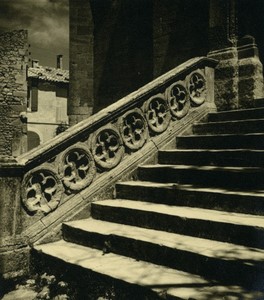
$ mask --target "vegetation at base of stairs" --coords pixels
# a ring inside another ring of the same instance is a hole
[[[162,299],[156,295],[147,295],[144,290],[139,290],[133,286],[127,287],[122,286],[122,284],[114,284],[111,281],[107,282],[93,281],[93,279],[87,282],[87,286],[79,285],[78,279],[73,282],[67,282],[62,280],[63,275],[55,277],[56,276],[45,273],[43,274],[39,274],[33,275],[29,278],[25,279],[21,279],[9,288],[5,295],[1,295],[0,299],[5,300],[12,300],[16,299],[27,300],[130,300],[153,300]],[[26,296],[30,294],[33,297]],[[80,277],[80,281],[84,280]],[[25,298],[23,298],[23,294],[25,294]]]
[[[66,300],[75,299],[75,292],[69,286],[69,284],[63,281],[58,281],[54,275],[49,275],[45,273],[40,275],[38,274],[34,275],[30,278],[26,279],[20,279],[20,281],[14,282],[9,286],[9,290],[3,296],[3,300],[7,299],[8,300],[14,297],[21,299],[25,299],[21,295],[26,292],[32,291],[32,298],[27,300],[47,299],[54,300]]]

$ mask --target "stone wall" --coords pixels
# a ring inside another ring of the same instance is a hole
[[[94,47],[93,24],[92,13],[90,5],[90,1],[74,0],[69,1],[70,7],[70,57],[69,55],[70,63],[70,83],[68,107],[69,123],[72,125],[78,123],[86,117],[92,114],[94,103],[94,91],[93,93],[94,85]]]
[[[95,111],[108,105],[134,91],[153,79],[153,60],[152,37],[152,0],[139,0],[99,1],[93,0],[92,6],[94,25],[94,73],[95,83],[94,88],[95,106]]]
[[[26,111],[27,81],[26,80],[26,71],[28,60],[28,38],[27,31],[23,30],[16,31],[0,34],[0,131],[0,155],[13,155],[15,156],[26,151],[26,116],[22,113]]]
[[[71,125],[75,124],[88,116],[140,87],[152,79],[152,0],[123,0],[111,1],[107,0],[101,1],[91,0],[86,2],[78,0],[70,0],[70,90],[68,112]]]
[[[209,6],[208,1],[202,0],[161,0],[154,0],[153,11],[153,60],[154,78],[160,75],[174,67],[193,57],[202,56],[207,54],[209,50],[208,41]]]
[[[260,44],[260,59],[264,57],[264,44],[261,14],[264,9],[264,1],[258,0],[251,5],[251,0],[140,0],[106,0],[102,1],[94,0],[85,1],[77,0],[71,0],[72,9],[70,9],[71,23],[71,28],[75,28],[70,39],[71,47],[71,60],[75,63],[71,73],[72,99],[70,96],[70,107],[75,106],[75,113],[82,115],[77,121],[82,119],[117,100],[190,58],[207,55],[220,60],[216,73],[216,102],[219,110],[242,108],[248,100],[239,102],[240,96],[244,94],[243,89],[248,89],[249,82],[252,89],[246,98],[254,98],[261,97],[262,66],[255,56],[253,63],[255,70],[252,84],[244,78],[250,78],[252,72],[245,75],[244,72],[249,60],[240,62],[238,58],[237,40],[249,34],[256,37],[256,44]],[[244,83],[239,83],[239,71],[242,75]],[[256,88],[255,79],[261,83]],[[69,109],[70,115],[73,110]]]
[[[102,1],[94,0],[86,1],[70,0],[70,73],[70,98],[68,111],[71,125],[75,123],[126,95],[134,91],[148,82],[192,57],[206,55],[208,51],[207,31],[208,25],[208,1],[200,0],[160,0],[118,0],[114,1],[106,0]]]

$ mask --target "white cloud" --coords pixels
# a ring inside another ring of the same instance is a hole
[[[51,46],[63,43],[68,43],[68,36],[69,32],[68,23],[68,13],[69,9],[67,0],[0,0],[0,26],[1,30],[27,29],[31,38],[31,43],[35,43],[41,45]]]
[[[9,31],[17,29],[27,29],[29,34],[29,41],[33,48],[45,51],[44,58],[48,56],[52,51],[52,56],[54,56],[54,52],[62,50],[59,49],[64,49],[67,53],[69,46],[69,9],[68,0],[0,0],[0,31]]]

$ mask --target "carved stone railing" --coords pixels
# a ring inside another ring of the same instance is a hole
[[[215,60],[201,57],[190,60],[160,77],[105,109],[70,128],[50,141],[43,144],[29,152],[16,158],[16,162],[6,164],[0,168],[0,175],[6,174],[5,177],[16,177],[16,182],[20,189],[21,200],[15,199],[13,218],[17,219],[13,235],[20,238],[25,245],[39,241],[43,241],[43,237],[56,235],[62,221],[71,219],[81,214],[81,218],[88,215],[88,208],[91,201],[108,197],[112,193],[114,184],[117,180],[131,176],[138,165],[154,157],[159,149],[174,140],[176,135],[186,131],[194,121],[201,119],[210,111],[215,110],[214,99],[214,68],[216,64]],[[14,168],[19,171],[13,172]]]

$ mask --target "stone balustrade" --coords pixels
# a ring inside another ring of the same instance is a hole
[[[4,189],[1,193],[1,201],[5,202],[1,227],[9,217],[7,224],[10,228],[2,238],[2,249],[8,250],[16,247],[18,238],[20,242],[20,249],[17,253],[26,253],[28,244],[44,241],[46,237],[52,238],[58,234],[60,223],[88,213],[89,202],[108,197],[112,193],[114,184],[118,180],[132,176],[134,171],[139,164],[154,158],[158,150],[175,140],[175,136],[187,130],[193,122],[205,117],[209,111],[215,110],[214,97],[214,68],[216,64],[215,60],[202,57],[192,59],[179,66],[96,114],[73,126],[50,141],[43,144],[29,152],[18,157],[14,160],[3,162],[0,168],[0,183]],[[16,265],[6,269],[5,264],[0,272],[7,273],[20,268]],[[10,194],[12,187],[17,189],[14,195]],[[11,246],[7,249],[5,246],[6,240]],[[6,203],[12,203],[11,208]],[[21,244],[25,246],[23,250]]]

